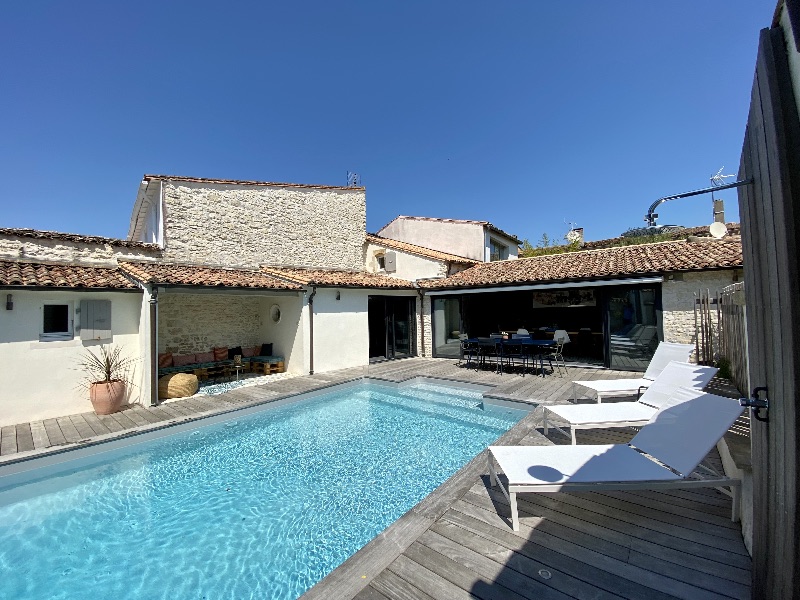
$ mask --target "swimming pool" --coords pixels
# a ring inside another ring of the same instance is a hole
[[[437,487],[523,416],[524,412],[495,408],[482,409],[480,392],[423,383],[399,388],[366,383],[332,391],[317,397],[264,409],[259,412],[103,453],[88,466],[81,466],[0,491],[0,598],[63,598],[110,597],[120,599],[197,598],[296,598]]]

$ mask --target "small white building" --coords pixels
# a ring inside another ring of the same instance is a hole
[[[379,236],[413,244],[481,262],[487,262],[517,258],[521,240],[485,221],[431,218],[427,217],[399,216],[376,232]]]

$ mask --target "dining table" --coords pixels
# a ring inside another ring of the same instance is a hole
[[[463,340],[465,344],[471,345],[479,350],[476,357],[479,366],[484,366],[487,359],[496,358],[496,371],[503,374],[503,358],[512,355],[511,348],[520,347],[520,356],[526,354],[532,358],[535,365],[538,358],[540,375],[544,377],[544,357],[549,349],[555,348],[557,344],[555,340],[542,340],[523,337],[508,339],[485,337],[476,337]],[[523,376],[525,371],[523,367]]]

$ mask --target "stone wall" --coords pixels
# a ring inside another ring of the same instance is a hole
[[[165,258],[188,263],[232,266],[287,265],[364,270],[363,248],[366,231],[366,209],[365,192],[360,189],[337,189],[180,182],[166,181],[164,187],[165,213]]]
[[[662,287],[663,325],[664,339],[669,342],[686,343],[696,343],[694,303],[695,295],[699,290],[709,290],[712,295],[734,282],[734,270],[719,270],[698,273],[673,274],[674,280],[667,279],[670,274],[666,274]],[[715,321],[716,313],[712,306],[712,317]],[[737,271],[740,276],[742,271]]]
[[[424,294],[421,308],[423,317],[424,337],[424,346],[418,343],[418,347],[417,351],[420,356],[433,357],[433,348],[432,321],[431,317],[432,313],[432,300],[430,296]],[[419,323],[420,303],[418,298],[417,303],[417,340],[421,340]]]
[[[264,304],[260,297],[216,294],[197,294],[168,293],[159,295],[158,336],[158,353],[169,352],[176,354],[184,354],[210,351],[214,347],[256,346],[266,341],[259,338],[259,332],[267,315],[264,311]]]
[[[68,263],[95,266],[116,266],[118,259],[145,259],[158,257],[161,252],[155,249],[138,248],[62,240],[40,239],[23,236],[0,235],[0,259]]]

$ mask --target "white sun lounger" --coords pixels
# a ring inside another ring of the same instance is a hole
[[[657,411],[685,396],[672,396],[677,388],[687,388],[702,390],[710,381],[717,372],[717,368],[673,361],[668,364],[636,402],[618,402],[602,404],[558,405],[547,406],[543,404],[544,432],[547,436],[550,426],[572,439],[572,444],[576,444],[576,430],[583,429],[641,426],[645,425]],[[552,413],[568,423],[569,433],[562,429],[563,425],[555,426],[548,418],[548,413]]]
[[[558,492],[707,487],[729,487],[733,499],[732,520],[738,520],[741,481],[717,475],[709,469],[698,466],[712,448],[737,419],[742,410],[737,400],[692,390],[680,389],[675,391],[676,403],[659,410],[629,444],[609,445],[530,446],[491,446],[487,450],[491,486],[498,485],[509,502],[513,530],[520,530],[516,493],[551,493]],[[505,487],[499,479],[497,466],[508,481]],[[713,474],[711,478],[702,478],[696,470]]]
[[[689,356],[696,346],[689,344],[684,344],[660,342],[642,378],[603,380],[583,380],[573,381],[572,398],[577,399],[575,388],[576,384],[595,391],[598,404],[606,396],[632,395],[641,389],[649,387],[662,370],[672,361],[688,362]]]

